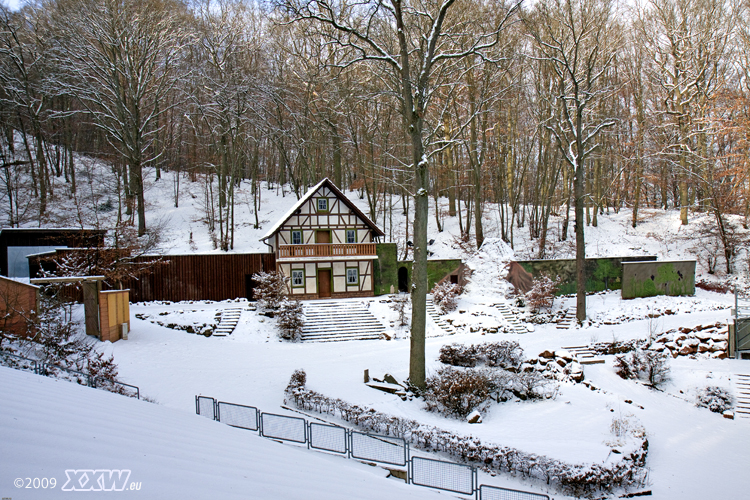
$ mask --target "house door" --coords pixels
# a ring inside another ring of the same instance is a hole
[[[331,269],[322,269],[318,271],[318,296],[321,298],[331,298]]]
[[[318,230],[317,229],[315,239],[316,237],[316,243],[327,244],[331,242],[330,233],[330,231],[326,230]]]

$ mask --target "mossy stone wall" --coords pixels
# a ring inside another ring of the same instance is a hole
[[[617,290],[622,288],[623,272],[622,263],[632,261],[656,261],[656,256],[638,256],[636,257],[615,257],[586,259],[586,292],[593,292],[608,290]],[[558,295],[575,294],[577,285],[575,259],[551,259],[549,260],[537,260],[519,261],[520,265],[535,278],[541,275],[545,274],[553,278],[557,276],[561,278]]]
[[[382,243],[376,245],[376,252],[378,259],[374,261],[373,270],[374,292],[376,296],[390,293],[391,285],[397,292],[398,288],[398,270],[399,264],[397,260],[397,247],[396,243]]]
[[[623,263],[622,299],[627,299],[660,295],[678,296],[695,295],[695,261],[661,261],[659,262],[635,262]]]
[[[398,288],[398,272],[399,268],[403,267],[407,268],[409,279],[412,277],[412,261],[397,261],[397,247],[395,243],[384,243],[376,245],[376,251],[378,258],[374,263],[374,270],[373,274],[374,284],[374,295],[381,295],[390,293],[391,285],[397,292]],[[439,260],[428,260],[427,265],[428,287],[431,291],[435,284],[457,269],[462,263],[460,259],[443,259]]]

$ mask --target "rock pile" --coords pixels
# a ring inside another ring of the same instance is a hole
[[[726,324],[718,322],[713,325],[700,325],[693,328],[682,327],[678,329],[665,332],[656,337],[647,350],[669,353],[673,358],[680,356],[702,357],[716,359],[723,359],[727,357],[728,337]]]
[[[539,358],[533,358],[525,360],[520,366],[519,371],[526,372],[531,372],[536,371],[546,378],[561,381],[569,381],[578,383],[584,381],[583,367],[578,361],[575,355],[566,350],[559,350],[553,351],[546,350],[539,354]]]

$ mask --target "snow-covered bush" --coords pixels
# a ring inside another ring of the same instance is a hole
[[[68,378],[82,384],[88,383],[88,379],[77,374],[72,374],[64,370],[73,370],[96,379],[97,387],[120,394],[129,394],[123,386],[115,383],[118,372],[118,368],[112,355],[105,357],[104,353],[97,351],[95,340],[82,332],[81,325],[73,320],[71,303],[62,298],[62,288],[53,285],[46,287],[39,297],[37,305],[37,313],[32,335],[16,339],[11,350],[29,358],[35,359],[44,363],[49,377]]]
[[[506,369],[513,368],[519,368],[524,359],[524,352],[517,341],[500,341],[498,342],[490,342],[479,345],[478,347],[487,365],[494,367],[501,367]]]
[[[401,327],[408,325],[408,315],[411,308],[411,295],[404,293],[400,293],[392,297],[389,307],[398,314],[398,320]]]
[[[439,349],[439,360],[441,363],[453,366],[470,367],[477,366],[478,356],[477,348],[473,345],[468,346],[464,344],[453,343],[444,345]]]
[[[629,451],[623,451],[621,461],[607,464],[571,464],[541,455],[531,454],[511,447],[482,442],[477,438],[458,434],[412,420],[379,412],[373,408],[351,404],[336,398],[331,398],[306,388],[304,371],[296,370],[286,389],[285,404],[293,403],[301,409],[337,416],[365,431],[402,438],[416,448],[431,452],[437,452],[449,455],[459,462],[476,465],[486,472],[506,472],[540,480],[557,486],[566,494],[578,497],[590,496],[597,492],[610,492],[617,488],[643,486],[647,477],[646,460],[648,452],[648,441],[644,432],[634,436],[636,445]]]
[[[427,378],[424,399],[428,410],[460,418],[464,418],[476,409],[481,410],[488,401],[495,388],[491,374],[483,370],[462,370],[449,367],[443,367],[434,375]]]
[[[279,304],[277,314],[276,312],[277,325],[280,331],[280,335],[283,339],[295,341],[299,340],[304,323],[301,303],[297,300],[289,300],[285,298]]]
[[[517,341],[501,341],[499,342],[491,342],[475,345],[466,345],[456,343],[442,346],[439,352],[439,359],[442,363],[454,366],[473,367],[482,362],[491,367],[512,368],[518,368],[521,364],[524,358],[523,351]]]
[[[668,380],[669,372],[669,368],[666,354],[654,351],[638,349],[632,352],[616,355],[614,363],[615,371],[622,379],[638,379],[648,383],[654,387],[657,387]]]
[[[696,406],[707,408],[713,412],[722,413],[733,408],[733,397],[726,389],[715,386],[709,386],[700,390],[696,397]]]
[[[447,282],[437,283],[432,290],[433,300],[434,304],[442,315],[455,310],[457,306],[458,296],[463,292],[462,288],[457,284]]]
[[[253,291],[253,298],[258,300],[260,306],[265,309],[276,310],[279,306],[282,300],[286,297],[287,289],[287,283],[289,279],[280,273],[272,272],[262,272],[253,274],[252,278],[257,283]]]
[[[515,373],[509,371],[501,370],[495,372],[495,381],[496,393],[495,397],[498,402],[511,400],[514,397],[523,401],[532,400],[549,399],[554,397],[557,393],[558,385],[556,382],[547,378],[541,373],[534,371]]]
[[[533,280],[532,288],[526,294],[527,303],[533,311],[539,311],[543,309],[551,309],[555,296],[558,291],[558,287],[561,281],[559,277],[553,279],[546,275],[541,275]]]

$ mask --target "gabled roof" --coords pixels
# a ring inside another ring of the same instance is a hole
[[[310,188],[270,230],[267,234],[260,239],[260,241],[266,240],[278,232],[283,225],[293,216],[302,205],[306,202],[322,187],[327,187],[359,217],[373,232],[373,236],[384,236],[384,233],[353,203],[326,177],[316,185]]]

